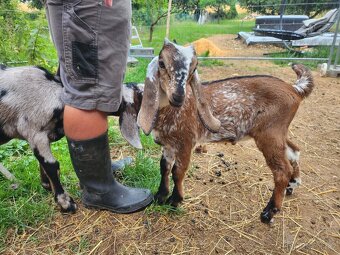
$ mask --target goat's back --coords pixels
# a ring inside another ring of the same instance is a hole
[[[244,76],[209,82],[203,84],[203,88],[204,94],[210,103],[213,111],[214,116],[221,120],[222,126],[219,133],[215,134],[211,134],[211,140],[229,139],[233,141],[238,140],[247,135],[252,136],[260,130],[264,130],[268,127],[274,127],[277,122],[278,127],[287,128],[294,116],[298,108],[301,98],[294,89],[293,86],[277,78],[270,76]]]
[[[57,125],[60,120],[63,109],[63,104],[60,98],[62,90],[61,84],[56,82],[48,72],[40,68],[34,67],[22,67],[6,68],[2,67],[0,71],[0,144],[5,142],[12,138],[22,138],[27,140],[28,136],[33,136],[37,132],[43,132],[45,128],[49,132],[53,125]]]

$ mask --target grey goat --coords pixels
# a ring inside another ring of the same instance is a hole
[[[63,88],[62,84],[55,79],[53,75],[43,68],[30,66],[28,67],[15,67],[11,68],[1,65],[0,68],[0,146],[14,138],[26,140],[29,144],[40,165],[40,173],[42,185],[45,189],[53,191],[55,199],[63,212],[74,212],[77,208],[76,204],[72,198],[64,191],[59,179],[59,164],[52,154],[50,147],[50,143],[58,140],[64,136],[63,125],[63,115],[64,105],[60,98]],[[136,120],[138,111],[142,100],[142,92],[137,84],[127,84],[122,91],[122,102],[118,111],[109,115],[120,116],[119,121],[122,134],[129,143],[137,148],[141,148]]]

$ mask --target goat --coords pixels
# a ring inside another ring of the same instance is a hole
[[[141,109],[138,116],[138,124],[143,130],[146,135],[152,133],[155,142],[162,146],[162,156],[160,162],[161,182],[154,199],[161,203],[168,203],[177,207],[183,200],[183,180],[189,165],[192,151],[196,143],[225,141],[234,144],[244,138],[253,137],[258,148],[263,154],[269,167],[273,173],[275,186],[272,196],[261,214],[261,221],[265,223],[271,222],[275,214],[281,209],[284,192],[288,195],[292,193],[295,187],[301,183],[299,172],[299,148],[287,139],[288,128],[302,100],[310,94],[314,85],[310,71],[300,64],[291,65],[299,78],[293,86],[276,77],[262,75],[235,77],[200,84],[197,68],[197,58],[193,46],[183,47],[166,40],[158,57],[154,58],[148,67]],[[169,175],[171,171],[175,186],[169,198]]]
[[[14,138],[26,140],[29,144],[40,165],[40,173],[42,186],[49,191],[53,191],[55,200],[58,204],[63,212],[75,212],[77,208],[76,204],[72,198],[64,191],[59,179],[59,164],[53,156],[50,147],[50,143],[59,140],[64,136],[63,123],[63,115],[64,105],[60,98],[63,88],[62,84],[55,79],[53,75],[43,68],[35,67],[19,67],[9,68],[1,65],[0,70],[0,146]],[[124,138],[132,145],[138,148],[142,148],[139,138],[139,131],[136,121],[142,98],[142,92],[137,84],[128,84],[122,88],[122,101],[119,110],[111,115],[119,116],[120,129]]]

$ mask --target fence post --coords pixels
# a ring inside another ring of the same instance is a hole
[[[172,4],[172,0],[169,0],[168,5],[167,21],[166,28],[166,38],[168,38],[169,40],[170,26],[171,12]]]
[[[331,67],[332,58],[334,51],[336,43],[336,41],[338,33],[340,20],[340,10],[337,14],[337,19],[336,28],[333,39],[332,45],[331,47],[329,56],[327,66],[327,73],[330,69]],[[339,1],[339,11],[340,9],[340,0]],[[339,55],[337,51],[337,58],[338,56],[339,58],[338,54]],[[338,51],[340,46],[340,44],[338,47]],[[337,60],[336,61],[337,63]]]

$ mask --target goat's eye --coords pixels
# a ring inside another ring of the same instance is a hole
[[[163,69],[165,69],[165,65],[163,61],[159,61],[159,67]]]

